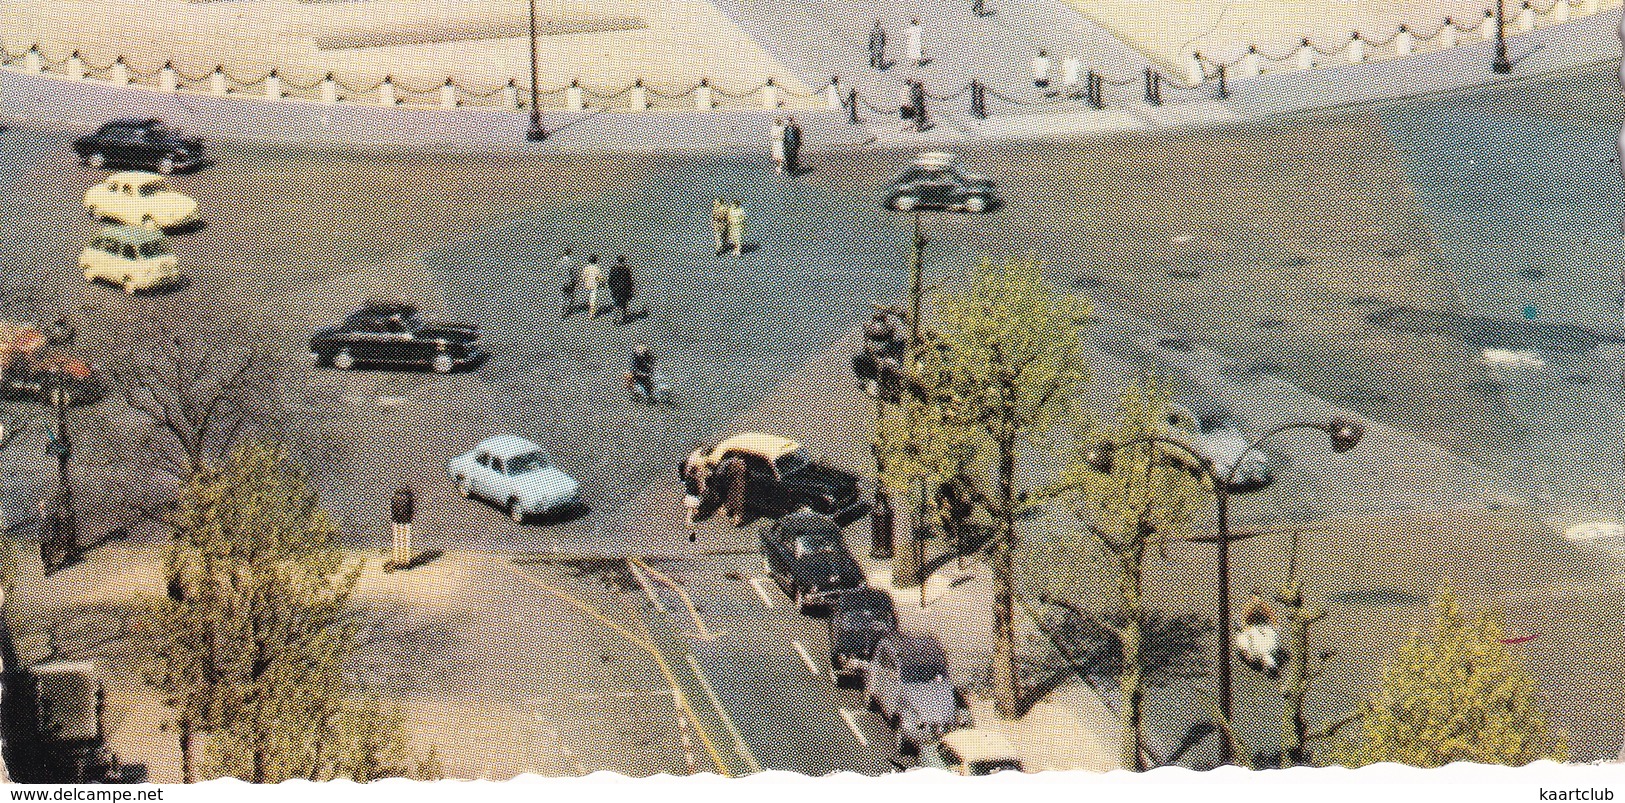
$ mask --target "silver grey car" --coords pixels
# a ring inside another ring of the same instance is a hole
[[[865,676],[865,688],[871,709],[879,713],[895,731],[898,753],[912,754],[964,722],[964,713],[959,704],[959,698],[949,676],[945,652],[936,637],[928,633],[904,631],[888,634],[878,642]]]

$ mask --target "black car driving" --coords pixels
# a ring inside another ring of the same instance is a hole
[[[860,677],[871,659],[876,645],[882,637],[897,631],[898,623],[894,603],[889,593],[875,588],[859,588],[840,596],[832,608],[827,622],[832,666],[836,674],[837,683],[850,682]]]
[[[833,518],[808,510],[802,510],[783,517],[762,528],[760,533],[765,569],[803,612],[816,608],[827,608],[836,603],[843,594],[866,585],[866,578],[845,547],[840,526]]]
[[[105,123],[94,133],[77,138],[71,146],[83,164],[96,168],[113,165],[141,168],[167,175],[204,166],[207,162],[201,140],[194,136],[186,135],[153,118],[140,119],[118,119]]]
[[[884,203],[888,208],[906,212],[927,208],[957,210],[975,213],[984,213],[996,208],[1000,202],[995,183],[987,178],[962,173],[954,166],[954,156],[946,153],[928,153],[918,156],[903,173],[891,183],[886,192]]]
[[[364,365],[382,365],[426,367],[438,373],[446,373],[478,363],[486,356],[479,343],[478,327],[470,324],[432,322],[421,319],[414,305],[394,302],[373,302],[348,316],[342,324],[318,330],[311,339],[309,349],[311,361],[317,366],[328,365],[342,370]]]

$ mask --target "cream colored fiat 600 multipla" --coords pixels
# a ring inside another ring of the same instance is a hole
[[[169,249],[164,234],[156,230],[136,227],[110,227],[103,230],[82,252],[79,258],[79,266],[87,282],[101,280],[121,287],[127,293],[175,284],[180,278],[177,258]]]
[[[112,220],[128,225],[156,229],[169,229],[190,226],[199,222],[198,205],[194,199],[171,189],[164,177],[151,173],[131,171],[116,173],[87,190],[83,201],[91,218]]]

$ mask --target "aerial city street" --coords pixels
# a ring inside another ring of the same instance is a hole
[[[1622,324],[1620,7],[1605,0],[1353,2],[1329,7],[1191,0],[1170,21],[1125,0],[539,2],[192,3],[166,0],[63,4],[0,0],[0,644],[4,772],[20,783],[440,779],[720,773],[1077,770],[1625,760],[1625,328]]]

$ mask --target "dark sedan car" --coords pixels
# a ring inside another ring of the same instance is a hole
[[[816,608],[827,608],[835,604],[842,594],[865,586],[866,580],[860,568],[845,548],[838,523],[830,517],[810,511],[800,511],[784,517],[763,528],[760,535],[765,568],[785,592],[804,612]]]
[[[894,603],[889,593],[874,588],[861,588],[842,595],[831,610],[827,623],[831,650],[831,663],[838,683],[850,682],[860,677],[866,668],[880,639],[896,631],[898,624]]]
[[[995,183],[984,177],[962,173],[954,166],[954,156],[944,153],[927,153],[918,157],[888,188],[885,197],[885,205],[892,209],[906,212],[924,208],[959,210],[975,213],[987,212],[997,207],[1000,202]]]
[[[381,302],[371,304],[352,314],[340,325],[319,330],[311,338],[309,352],[314,365],[329,365],[342,370],[364,365],[382,365],[427,367],[440,374],[475,364],[486,356],[480,346],[478,330],[474,325],[423,321],[413,305]]]
[[[94,133],[77,138],[71,147],[85,165],[97,168],[112,165],[135,167],[154,171],[166,175],[203,166],[207,163],[201,139],[173,130],[158,119],[115,119],[103,125]]]
[[[749,516],[779,517],[806,507],[815,512],[831,516],[843,526],[867,514],[868,507],[859,490],[857,477],[851,473],[817,460],[795,440],[761,433],[741,433],[690,456],[684,465],[696,462],[704,465],[710,472],[706,490],[729,515],[737,526],[743,525]]]

